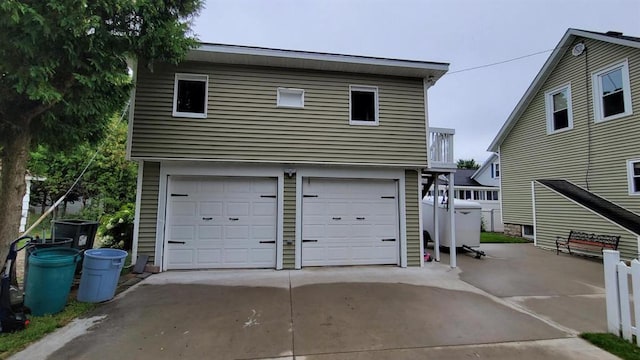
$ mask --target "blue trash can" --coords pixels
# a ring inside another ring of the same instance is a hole
[[[29,278],[26,284],[25,295],[25,305],[31,309],[31,313],[35,316],[39,316],[58,313],[63,310],[67,302],[70,291],[73,281],[76,264],[81,258],[80,250],[60,247],[38,249],[29,255]]]
[[[77,295],[77,300],[83,302],[90,302],[95,303],[109,300],[114,297],[121,270],[128,252],[121,250],[104,248],[106,249],[92,249],[84,251],[84,258],[79,289]]]

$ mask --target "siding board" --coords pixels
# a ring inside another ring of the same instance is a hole
[[[296,177],[284,176],[284,207],[283,222],[284,226],[283,235],[284,244],[283,249],[283,269],[295,269],[295,238],[296,216]]]
[[[505,223],[533,225],[532,209],[531,181],[535,179],[555,178],[568,180],[640,215],[640,198],[628,195],[626,159],[640,158],[640,49],[617,45],[590,39],[577,39],[584,42],[588,52],[578,57],[572,56],[570,45],[559,62],[500,147],[502,170],[502,196],[503,218]],[[592,73],[624,59],[628,60],[630,76],[633,115],[595,124],[591,77]],[[604,219],[596,221],[584,211],[568,214],[563,207],[555,218],[536,207],[536,211],[542,211],[537,220],[538,226],[537,237],[541,243],[546,244],[559,233],[552,234],[550,224],[568,235],[568,230],[592,230],[595,224],[607,231],[620,231],[617,225],[606,226]],[[544,92],[567,83],[571,83],[573,118],[573,129],[564,132],[548,135],[546,131],[546,122]],[[620,249],[627,255],[637,252],[637,240],[626,235]],[[541,206],[552,207],[551,203],[559,206],[564,198],[553,201],[545,199]],[[593,219],[593,223],[583,219]]]
[[[422,79],[354,74],[223,65],[188,62],[179,66],[157,65],[153,74],[141,67],[138,71],[131,153],[133,158],[156,159],[204,159],[265,161],[290,163],[295,162],[389,164],[426,166],[425,121]],[[209,81],[208,119],[173,118],[172,113],[174,78],[175,72],[208,74]],[[379,126],[349,126],[349,85],[371,85],[379,88]],[[276,91],[277,87],[292,87],[305,89],[305,107],[301,109],[276,108]]]
[[[138,254],[147,254],[150,258],[150,263],[154,262],[156,235],[157,214],[158,206],[159,184],[160,164],[156,162],[149,162],[145,161],[143,169],[142,191],[141,195],[138,244]]]
[[[419,202],[420,200],[418,194],[418,175],[416,170],[405,170],[405,193],[406,205],[405,209],[406,217],[407,258],[407,265],[412,267],[416,266],[420,266],[420,256],[423,256],[420,252],[420,240],[419,217]]]

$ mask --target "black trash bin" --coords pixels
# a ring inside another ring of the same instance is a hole
[[[67,220],[57,220],[53,222],[53,233],[55,237],[73,238],[73,243],[71,247],[80,250],[92,249],[93,247],[95,238],[99,223],[95,221],[82,220],[76,219],[71,219]]]
[[[47,248],[61,247],[66,248],[71,248],[73,243],[73,238],[58,237],[46,239],[36,238],[26,247],[26,250],[24,266],[24,279],[23,281],[26,285],[28,276],[29,260],[30,255],[37,250]]]

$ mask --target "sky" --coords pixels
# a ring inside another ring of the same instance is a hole
[[[204,9],[192,26],[200,41],[217,43],[413,60],[444,62],[450,63],[449,73],[442,77],[428,92],[429,126],[455,129],[455,159],[474,159],[481,164],[491,154],[485,151],[568,28],[605,32],[610,30],[622,32],[627,35],[640,37],[640,0],[634,0],[318,0],[207,0]],[[501,62],[521,57],[525,58],[467,71],[462,70]]]

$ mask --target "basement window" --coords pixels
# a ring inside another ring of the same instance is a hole
[[[176,117],[203,118],[207,117],[208,82],[208,75],[176,73],[175,76],[173,105],[173,116]]]
[[[629,189],[629,195],[640,195],[640,159],[634,159],[627,162],[628,173]]]
[[[595,120],[596,122],[610,120],[626,116],[632,114],[628,64],[627,60],[594,73],[592,80],[593,81]]]
[[[564,85],[564,86],[545,92],[545,101],[547,124],[547,133],[550,134],[562,131],[573,129],[573,124],[571,100],[571,89],[570,85]]]
[[[350,125],[363,125],[376,126],[379,124],[378,113],[378,88],[370,86],[360,86],[350,85],[350,100],[349,104],[350,118]]]

